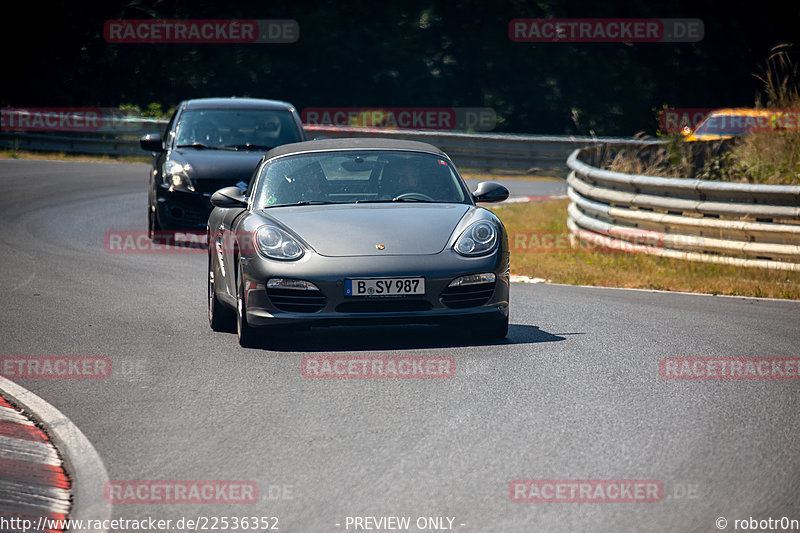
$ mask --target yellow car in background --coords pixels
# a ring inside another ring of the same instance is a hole
[[[797,130],[800,125],[800,110],[796,109],[732,108],[713,110],[692,130],[688,126],[683,128],[684,142],[723,140],[729,139],[757,131],[780,131]]]

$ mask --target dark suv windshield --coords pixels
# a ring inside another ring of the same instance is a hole
[[[187,110],[181,115],[176,134],[175,146],[191,146],[215,148],[252,149],[266,150],[276,146],[302,140],[295,122],[290,112],[278,110],[255,110],[213,109],[211,110]]]
[[[255,201],[256,208],[303,203],[351,203],[418,202],[471,203],[468,192],[450,162],[433,154],[393,150],[376,150],[372,151],[335,151],[297,155],[280,158],[268,163],[261,169]]]

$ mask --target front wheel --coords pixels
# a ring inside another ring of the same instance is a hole
[[[161,231],[161,228],[157,220],[157,216],[152,207],[148,205],[148,237],[153,240],[157,233]]]
[[[241,264],[239,262],[238,267],[236,298],[237,305],[236,312],[236,322],[237,336],[240,346],[247,348],[253,348],[258,346],[259,342],[257,330],[248,324],[246,314],[245,297],[245,285],[244,276]]]
[[[154,244],[167,245],[174,244],[174,232],[164,229],[158,222],[157,214],[148,206],[148,236]]]
[[[219,332],[233,332],[235,327],[235,315],[232,309],[225,305],[218,299],[215,288],[216,272],[214,268],[211,254],[209,254],[208,263],[208,314],[209,324],[212,330]]]

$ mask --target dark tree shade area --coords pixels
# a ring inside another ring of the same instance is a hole
[[[0,90],[0,106],[64,107],[133,104],[143,107],[155,102],[168,109],[182,99],[205,96],[252,96],[286,100],[301,109],[312,107],[435,107],[454,106],[494,108],[498,116],[497,131],[525,133],[631,135],[641,131],[656,133],[655,111],[665,105],[680,108],[702,108],[752,105],[762,88],[756,76],[774,45],[787,42],[800,44],[800,7],[793,3],[695,0],[654,0],[637,2],[540,0],[536,1],[492,0],[349,2],[339,0],[308,2],[290,0],[205,2],[196,0],[65,1],[61,2],[16,2],[3,5],[3,81]],[[103,24],[112,19],[295,19],[300,27],[300,38],[292,44],[110,44],[104,39]],[[525,43],[510,40],[507,27],[513,18],[690,18],[704,21],[704,38],[692,43]]]

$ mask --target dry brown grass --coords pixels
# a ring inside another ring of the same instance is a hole
[[[720,177],[728,181],[740,181],[744,182],[777,185],[800,185],[800,131],[780,133],[758,132],[750,135],[743,139],[741,143],[735,146],[727,157],[721,164],[722,172]]]
[[[566,223],[568,199],[544,203],[513,205],[493,208],[494,212],[502,219],[510,235],[511,257],[511,269],[513,274],[547,279],[555,283],[633,288],[745,296],[800,299],[800,272],[793,272],[684,261],[637,253],[599,252],[576,249],[563,249],[550,253],[533,252],[520,246],[519,240],[515,243],[515,235],[542,230],[549,235],[566,237],[569,233]]]
[[[733,179],[740,177],[748,182],[770,184],[800,184],[800,125],[795,122],[793,128],[779,132],[758,132],[743,138],[741,143],[734,147],[727,164],[730,168],[730,172],[722,178]],[[763,83],[764,109],[789,110],[796,114],[800,108],[800,76],[792,58],[792,45],[782,44],[773,48],[760,74],[754,75]],[[757,99],[756,106],[762,107],[761,99]]]

